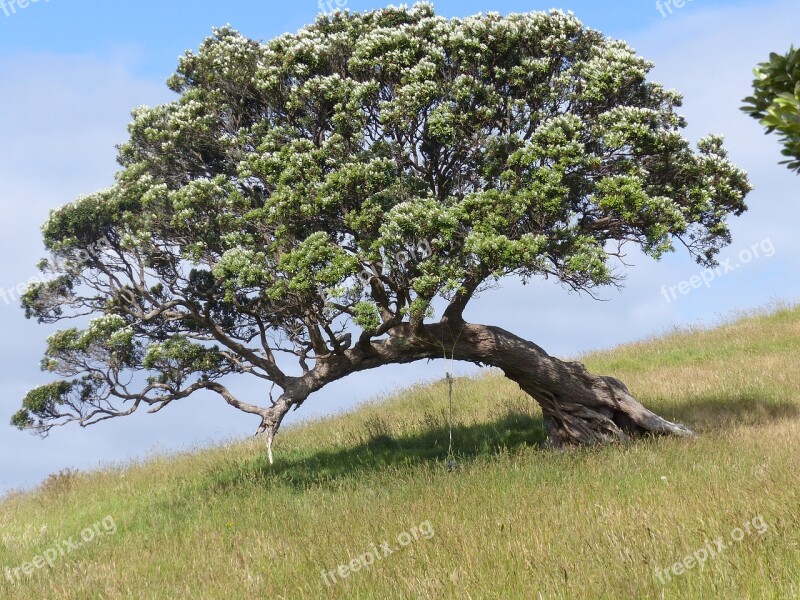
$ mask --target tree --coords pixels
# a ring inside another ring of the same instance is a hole
[[[789,159],[780,162],[790,169],[800,174],[800,50],[791,47],[786,56],[771,52],[769,61],[761,63],[754,69],[755,79],[753,83],[754,95],[744,99],[745,104],[741,109],[758,120],[766,129],[767,135],[776,131],[782,136],[781,141],[784,147],[781,153]]]
[[[167,105],[134,110],[129,141],[119,148],[120,170],[112,187],[53,211],[43,228],[45,245],[54,259],[40,266],[54,277],[28,289],[23,302],[28,316],[47,324],[77,318],[86,327],[63,329],[49,338],[42,368],[62,378],[29,392],[12,424],[42,434],[71,421],[85,426],[148,406],[152,412],[202,391],[214,392],[238,409],[258,416],[269,448],[285,414],[319,389],[352,373],[391,364],[445,357],[499,368],[541,405],[549,441],[558,446],[624,439],[635,433],[693,435],[688,428],[665,420],[642,406],[616,378],[591,375],[580,363],[558,361],[536,345],[500,328],[466,322],[463,315],[470,300],[506,276],[554,278],[571,290],[588,292],[623,281],[616,267],[628,245],[656,258],[673,249],[676,239],[701,265],[713,265],[716,253],[731,241],[726,216],[742,214],[749,185],[745,173],[728,161],[720,137],[707,137],[694,150],[681,134],[680,95],[646,79],[651,65],[621,41],[610,40],[565,13],[491,14],[449,20],[436,16],[429,3],[357,14],[338,12],[262,45],[227,27],[214,31],[196,54],[188,51],[168,85],[179,96]],[[243,374],[261,380],[268,403],[246,403],[231,393],[226,380]],[[97,252],[84,251],[99,239],[105,240]]]

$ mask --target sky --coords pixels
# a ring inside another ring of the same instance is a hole
[[[35,265],[43,255],[39,228],[51,209],[112,184],[117,165],[115,145],[124,142],[131,109],[141,105],[156,105],[172,98],[164,83],[185,51],[197,48],[213,27],[229,23],[250,38],[264,41],[312,22],[319,12],[342,7],[358,12],[386,6],[373,0],[218,1],[126,2],[79,0],[0,0],[0,297],[0,414],[0,493],[33,486],[51,473],[67,468],[83,470],[236,439],[252,434],[259,423],[212,395],[177,402],[156,415],[138,414],[84,429],[74,426],[57,429],[45,441],[7,425],[28,390],[49,380],[38,368],[50,328],[25,319],[16,290],[38,274]],[[719,255],[723,266],[717,273],[704,272],[683,252],[672,254],[657,262],[631,251],[625,289],[604,291],[601,301],[569,293],[554,283],[506,281],[474,302],[465,313],[467,320],[501,326],[544,347],[549,353],[567,358],[660,334],[675,327],[711,326],[741,313],[800,301],[800,247],[795,229],[800,213],[800,178],[781,166],[780,144],[775,136],[765,136],[759,124],[737,109],[749,93],[753,67],[774,52],[800,44],[800,4],[796,0],[756,1],[695,0],[600,2],[593,0],[441,0],[434,3],[437,13],[449,17],[492,11],[503,13],[559,8],[573,11],[586,25],[627,42],[656,65],[650,77],[685,94],[686,136],[694,141],[709,133],[724,134],[733,160],[747,171],[756,190],[748,197],[749,211],[732,221],[733,243]],[[441,379],[449,368],[443,360],[362,372],[322,389],[287,418],[287,423],[338,412],[415,382]],[[267,389],[241,386],[244,399],[258,404],[266,401]],[[453,373],[475,374],[478,368],[453,365]]]

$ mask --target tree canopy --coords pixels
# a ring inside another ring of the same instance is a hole
[[[744,99],[745,105],[741,109],[758,120],[766,129],[766,133],[770,134],[777,131],[781,136],[781,141],[784,146],[782,153],[788,159],[780,163],[800,174],[800,50],[792,48],[784,55],[771,52],[769,61],[761,63],[754,69],[755,78],[753,82],[754,94]]]
[[[185,53],[168,85],[178,96],[168,104],[135,109],[127,142],[119,147],[120,170],[112,187],[54,210],[43,228],[45,245],[54,260],[40,266],[54,278],[30,287],[22,300],[28,317],[47,323],[77,318],[77,325],[50,336],[42,368],[61,378],[30,392],[12,423],[41,433],[72,420],[84,425],[132,412],[143,404],[155,410],[205,389],[216,392],[237,408],[263,417],[262,428],[274,432],[284,412],[330,381],[354,371],[386,364],[391,343],[395,363],[420,359],[410,340],[432,322],[458,323],[469,300],[504,276],[553,278],[580,292],[620,283],[624,247],[632,246],[657,259],[679,245],[706,266],[731,239],[726,217],[743,213],[749,185],[745,173],[729,161],[720,136],[704,137],[695,148],[682,136],[681,95],[647,79],[651,64],[625,44],[584,26],[575,16],[558,11],[448,19],[436,15],[429,3],[362,13],[336,12],[297,32],[260,44],[227,27],[215,30],[196,52]],[[222,379],[247,374],[284,390],[272,406],[247,403],[233,396]],[[77,258],[100,238],[107,240],[101,251]],[[447,306],[442,315],[433,314],[437,300]],[[296,359],[295,372],[284,357]]]

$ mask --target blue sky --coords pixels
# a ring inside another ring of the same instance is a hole
[[[145,1],[120,3],[80,0],[40,0],[21,6],[6,0],[0,3],[0,195],[4,212],[0,227],[0,328],[5,334],[0,356],[0,491],[32,485],[53,471],[135,459],[155,450],[175,450],[250,434],[258,424],[212,397],[193,400],[192,407],[175,405],[155,416],[139,415],[85,430],[75,427],[58,430],[44,441],[6,426],[26,390],[48,380],[37,370],[48,329],[25,320],[12,291],[31,277],[42,252],[38,228],[50,209],[110,184],[116,167],[114,145],[123,142],[131,108],[171,98],[163,83],[184,51],[197,46],[213,27],[229,23],[252,38],[265,40],[313,21],[320,8],[317,0],[282,2]],[[724,133],[733,159],[748,171],[757,190],[749,197],[750,211],[733,223],[734,242],[721,256],[735,267],[699,287],[685,287],[702,272],[685,254],[677,253],[658,263],[635,254],[625,290],[605,292],[606,303],[572,295],[550,283],[537,282],[524,288],[511,280],[479,299],[466,313],[468,319],[502,326],[535,341],[554,354],[568,356],[657,334],[675,325],[712,324],[735,313],[781,301],[800,301],[800,248],[795,230],[800,210],[800,179],[781,166],[778,140],[763,135],[758,124],[738,111],[741,98],[748,93],[752,67],[770,53],[800,44],[800,5],[794,0],[758,1],[687,0],[657,9],[655,0],[617,2],[577,1],[461,0],[434,2],[438,13],[450,17],[492,11],[504,13],[557,8],[574,11],[587,25],[627,41],[657,65],[651,77],[685,93],[686,135],[694,140],[708,133]],[[312,396],[292,419],[321,415],[352,406],[400,385],[443,377],[444,365],[433,362],[360,373]],[[380,1],[346,0],[346,9],[363,10],[385,6]],[[266,392],[242,387],[240,392],[256,403]]]
[[[313,20],[322,7],[335,0],[299,0],[294,2],[230,1],[158,2],[154,0],[121,3],[81,0],[39,0],[6,17],[0,4],[0,50],[5,56],[22,52],[87,53],[107,56],[127,47],[139,52],[141,72],[156,75],[170,72],[178,53],[196,46],[212,27],[230,23],[243,33],[255,39],[266,39],[287,31],[294,31]],[[586,24],[618,37],[626,37],[664,19],[653,0],[612,2],[570,1],[560,3],[518,0],[442,0],[434,3],[438,13],[448,17],[495,11],[503,13],[559,8],[575,12]],[[688,19],[693,11],[749,4],[745,1],[707,0],[686,0],[685,7],[674,9],[669,18]],[[344,7],[359,12],[391,4],[366,0],[345,0]]]

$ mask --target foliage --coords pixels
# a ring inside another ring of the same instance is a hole
[[[745,105],[742,110],[759,120],[769,134],[777,131],[781,136],[781,141],[784,146],[782,153],[788,159],[780,163],[800,174],[800,49],[791,48],[785,55],[771,53],[769,61],[761,63],[753,70],[756,78],[753,82],[754,95],[744,99]]]

